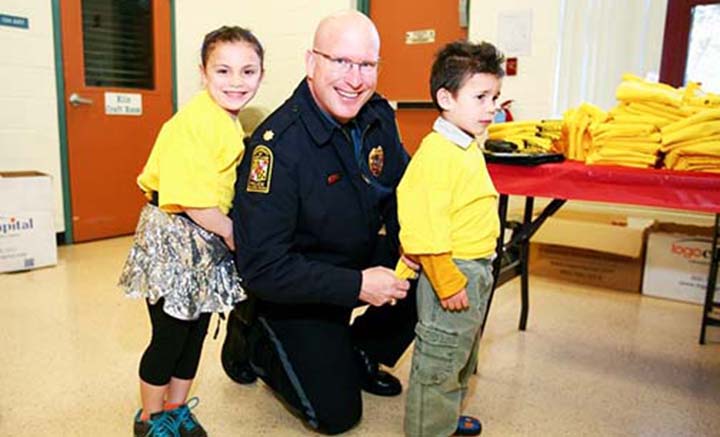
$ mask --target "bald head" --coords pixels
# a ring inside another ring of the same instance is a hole
[[[380,45],[378,32],[371,20],[366,16],[356,11],[343,11],[327,17],[320,22],[315,33],[313,48],[306,53],[306,64],[308,87],[315,101],[321,109],[343,125],[355,117],[372,96],[376,88]]]
[[[346,10],[331,15],[323,19],[318,25],[314,36],[313,47],[321,50],[332,44],[344,39],[353,39],[356,41],[363,41],[374,49],[376,56],[379,54],[380,40],[378,32],[374,24],[366,15],[354,10]]]

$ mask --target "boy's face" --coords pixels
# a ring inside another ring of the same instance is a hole
[[[454,96],[445,89],[438,90],[438,102],[443,109],[443,117],[469,134],[475,136],[484,134],[488,126],[493,120],[496,109],[496,102],[500,94],[501,80],[493,74],[483,73],[477,73],[470,76],[461,86]]]

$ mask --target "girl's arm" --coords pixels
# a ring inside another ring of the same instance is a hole
[[[227,216],[217,207],[210,208],[185,208],[185,213],[197,224],[207,230],[214,233],[223,238],[225,242],[232,252],[235,248],[233,234],[233,224],[231,219]]]

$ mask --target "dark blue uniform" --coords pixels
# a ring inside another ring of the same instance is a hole
[[[251,330],[251,362],[258,375],[297,413],[318,430],[331,433],[347,430],[360,420],[362,405],[353,347],[359,347],[382,364],[393,365],[413,340],[416,318],[414,293],[394,306],[371,307],[349,327],[351,309],[363,303],[358,301],[363,269],[377,265],[393,268],[398,257],[398,227],[395,191],[409,159],[399,139],[393,110],[381,96],[374,95],[350,124],[341,126],[320,110],[304,79],[291,97],[256,129],[238,171],[233,215],[238,270],[246,288],[257,300],[258,319]]]

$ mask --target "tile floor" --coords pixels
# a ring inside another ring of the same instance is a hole
[[[467,401],[466,411],[483,419],[487,436],[720,436],[720,333],[710,330],[710,345],[697,345],[701,312],[698,306],[533,278],[529,327],[525,333],[516,329],[519,306],[517,281],[509,283],[497,292],[481,348],[479,372]],[[120,238],[59,248],[58,266],[24,273],[0,274],[0,436],[131,436],[131,419],[139,403],[137,384],[137,361],[147,341],[149,325],[143,304],[123,298],[114,284],[131,239]],[[234,384],[224,374],[218,360],[224,329],[217,340],[207,339],[200,371],[193,393],[202,399],[196,412],[212,436],[300,436],[313,435],[279,405],[261,382],[247,387]],[[349,436],[401,436],[404,397],[386,399],[365,394],[364,420]],[[410,357],[407,353],[393,371],[406,383]]]

